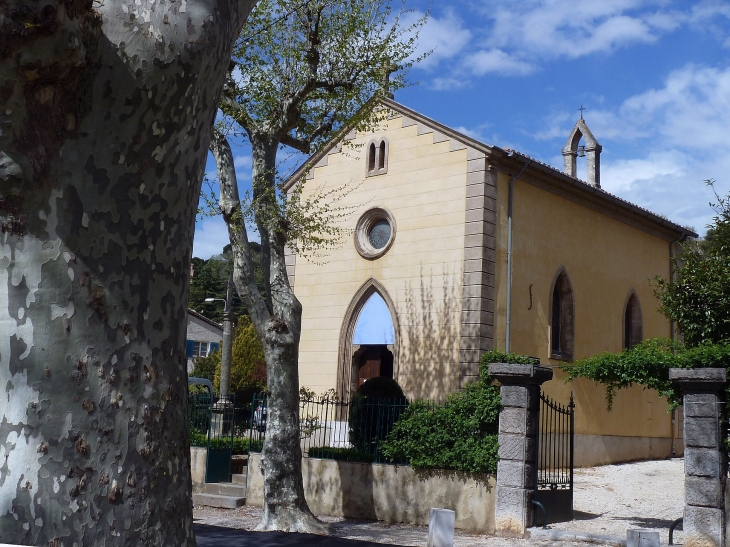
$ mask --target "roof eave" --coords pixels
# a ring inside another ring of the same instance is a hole
[[[679,241],[683,241],[687,237],[699,237],[695,232],[639,207],[629,202],[600,189],[574,178],[555,169],[535,161],[536,160],[511,149],[509,152],[505,151],[506,156],[524,162],[530,162],[528,169],[536,169],[550,176],[558,179],[570,186],[577,189],[582,192],[591,194],[600,200],[615,204],[620,207],[635,215],[643,218],[661,226],[677,235]]]

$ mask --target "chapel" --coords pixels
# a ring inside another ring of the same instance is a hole
[[[351,189],[339,204],[355,212],[343,222],[353,233],[323,259],[311,260],[291,252],[287,256],[288,277],[303,308],[300,354],[300,383],[318,392],[333,389],[345,400],[366,380],[379,375],[396,379],[408,397],[439,401],[478,377],[480,357],[485,350],[496,349],[533,356],[554,369],[556,377],[542,388],[553,399],[565,403],[572,394],[575,401],[576,465],[584,466],[669,456],[682,453],[680,422],[656,392],[636,387],[616,393],[611,412],[607,411],[603,386],[582,379],[566,385],[561,367],[575,360],[604,352],[618,352],[650,337],[673,337],[673,327],[660,312],[649,281],[658,275],[668,278],[675,245],[693,232],[601,189],[600,146],[581,115],[562,149],[564,163],[562,171],[519,152],[482,143],[389,99],[382,99],[383,121],[366,133],[347,130],[310,158],[287,182],[287,190],[303,182],[303,197],[348,185]],[[587,180],[577,179],[577,164],[585,160]]]

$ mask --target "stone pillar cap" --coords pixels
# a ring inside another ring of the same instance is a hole
[[[669,379],[678,384],[684,389],[721,389],[727,382],[727,370],[724,368],[697,368],[693,369],[673,368],[669,370]]]
[[[541,384],[553,378],[553,370],[547,367],[538,365],[503,363],[491,363],[489,366],[489,372],[490,376],[498,380],[501,384],[506,385]]]

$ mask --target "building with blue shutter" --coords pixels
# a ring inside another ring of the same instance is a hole
[[[188,374],[192,372],[195,357],[204,357],[215,351],[219,351],[223,333],[223,326],[205,317],[199,313],[193,310],[188,308],[187,333],[186,347],[187,351],[187,366]]]

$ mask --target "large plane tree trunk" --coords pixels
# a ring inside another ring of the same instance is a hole
[[[285,262],[286,233],[277,226],[282,221],[274,204],[277,142],[252,137],[253,170],[252,174],[255,206],[255,219],[262,245],[262,263],[266,279],[266,298],[261,297],[255,282],[253,265],[245,223],[241,211],[232,153],[227,141],[222,135],[217,135],[211,147],[217,163],[221,192],[220,204],[228,229],[234,257],[234,281],[240,296],[244,302],[263,347],[267,370],[267,412],[266,435],[261,458],[261,470],[264,481],[264,512],[257,530],[279,530],[327,534],[330,528],[313,516],[305,499],[302,475],[302,453],[300,443],[298,358],[302,308],[288,281]]]
[[[59,546],[195,546],[192,530],[190,459],[188,442],[185,339],[188,278],[197,200],[213,121],[232,44],[255,0],[6,0],[0,4],[0,387],[0,543]]]

